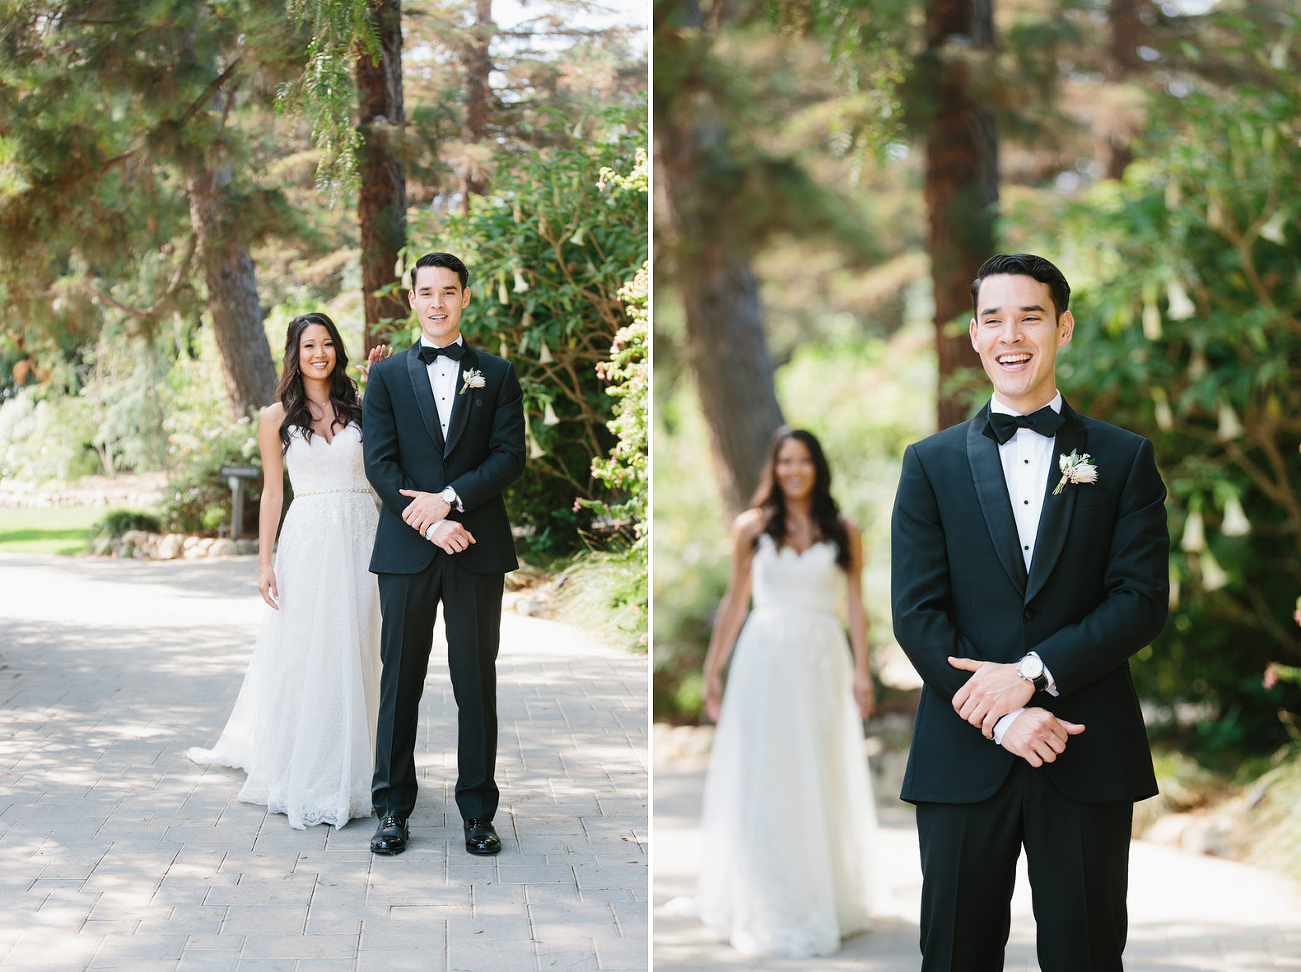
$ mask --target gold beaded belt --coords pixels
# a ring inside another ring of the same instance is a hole
[[[338,488],[336,489],[327,489],[294,493],[294,498],[298,498],[336,493],[351,493],[372,494],[371,488]]]

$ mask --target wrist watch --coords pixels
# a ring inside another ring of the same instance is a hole
[[[1043,691],[1047,686],[1047,678],[1044,673],[1044,665],[1042,659],[1037,654],[1027,653],[1017,664],[1017,672],[1020,677],[1032,683],[1035,691]]]
[[[454,489],[450,485],[441,491],[440,496],[447,503],[454,508],[457,506],[458,498]]]

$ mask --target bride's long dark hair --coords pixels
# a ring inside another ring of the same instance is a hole
[[[276,395],[285,408],[285,415],[279,430],[283,451],[288,450],[292,429],[299,428],[309,443],[312,433],[312,418],[305,390],[300,363],[300,343],[302,334],[310,325],[321,325],[327,329],[336,354],[335,366],[331,374],[330,399],[335,415],[332,427],[345,428],[350,421],[361,427],[362,415],[356,384],[347,374],[348,359],[342,339],[334,322],[324,313],[307,313],[294,318],[287,328],[282,376]]]
[[[768,534],[780,548],[786,541],[786,501],[776,474],[777,457],[782,447],[792,439],[800,441],[807,447],[815,469],[815,479],[812,492],[812,514],[821,538],[833,542],[837,549],[836,564],[847,570],[851,560],[847,532],[839,512],[839,506],[830,493],[831,473],[820,443],[814,435],[807,431],[783,426],[774,433],[759,486],[751,504],[763,513],[764,528],[762,532]]]

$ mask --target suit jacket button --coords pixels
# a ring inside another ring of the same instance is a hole
[[[1026,607],[1023,613],[1024,620],[1031,621],[1036,617],[1036,613],[1034,609],[1030,607]]]
[[[445,467],[450,465],[450,458],[445,458],[443,462],[443,464]]]

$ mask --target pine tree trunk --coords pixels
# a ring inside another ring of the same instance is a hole
[[[717,476],[728,513],[733,516],[748,507],[759,482],[772,433],[784,422],[774,389],[774,367],[766,345],[757,283],[744,256],[729,253],[711,265],[698,281],[681,286],[687,328],[688,354],[709,436]]]
[[[961,368],[981,369],[964,324],[970,319],[970,285],[982,263],[996,251],[994,227],[998,194],[997,134],[992,112],[976,102],[966,51],[993,47],[992,0],[929,0],[926,13],[927,53],[924,69],[933,72],[930,102],[925,113],[927,151],[924,194],[929,213],[929,250],[932,264],[939,385],[937,396],[937,428],[946,428],[966,419],[970,401],[967,390],[951,387],[951,378]]]
[[[359,127],[362,142],[359,157],[358,219],[360,228],[362,281],[365,317],[364,353],[383,340],[381,321],[407,318],[408,308],[404,296],[376,296],[376,292],[402,278],[397,266],[401,249],[405,244],[406,183],[403,163],[391,148],[390,133],[404,125],[401,14],[398,0],[372,0],[371,10],[379,35],[382,55],[377,61],[363,52],[354,67],[359,96]]]
[[[254,266],[247,244],[238,232],[238,215],[231,211],[229,199],[230,167],[198,172],[188,180],[189,206],[208,292],[209,309],[231,410],[237,417],[273,402],[277,380],[271,352],[263,327]]]
[[[465,45],[463,55],[463,67],[466,78],[466,101],[461,130],[461,141],[467,150],[462,169],[461,187],[464,211],[470,212],[470,195],[485,195],[487,191],[487,172],[474,148],[486,141],[490,94],[489,78],[492,68],[489,47],[494,28],[491,0],[475,0],[475,24]]]
[[[662,238],[675,262],[674,282],[683,300],[687,337],[687,355],[696,383],[721,492],[728,513],[733,516],[748,507],[761,473],[771,435],[784,421],[774,388],[774,367],[766,345],[761,300],[747,255],[732,248],[711,216],[711,187],[720,184],[709,176],[728,166],[722,122],[701,121],[686,107],[692,100],[692,92],[657,90],[655,140],[657,210],[664,225]],[[681,7],[689,27],[699,27],[699,7],[689,1]],[[673,38],[666,37],[664,57],[674,57]]]

